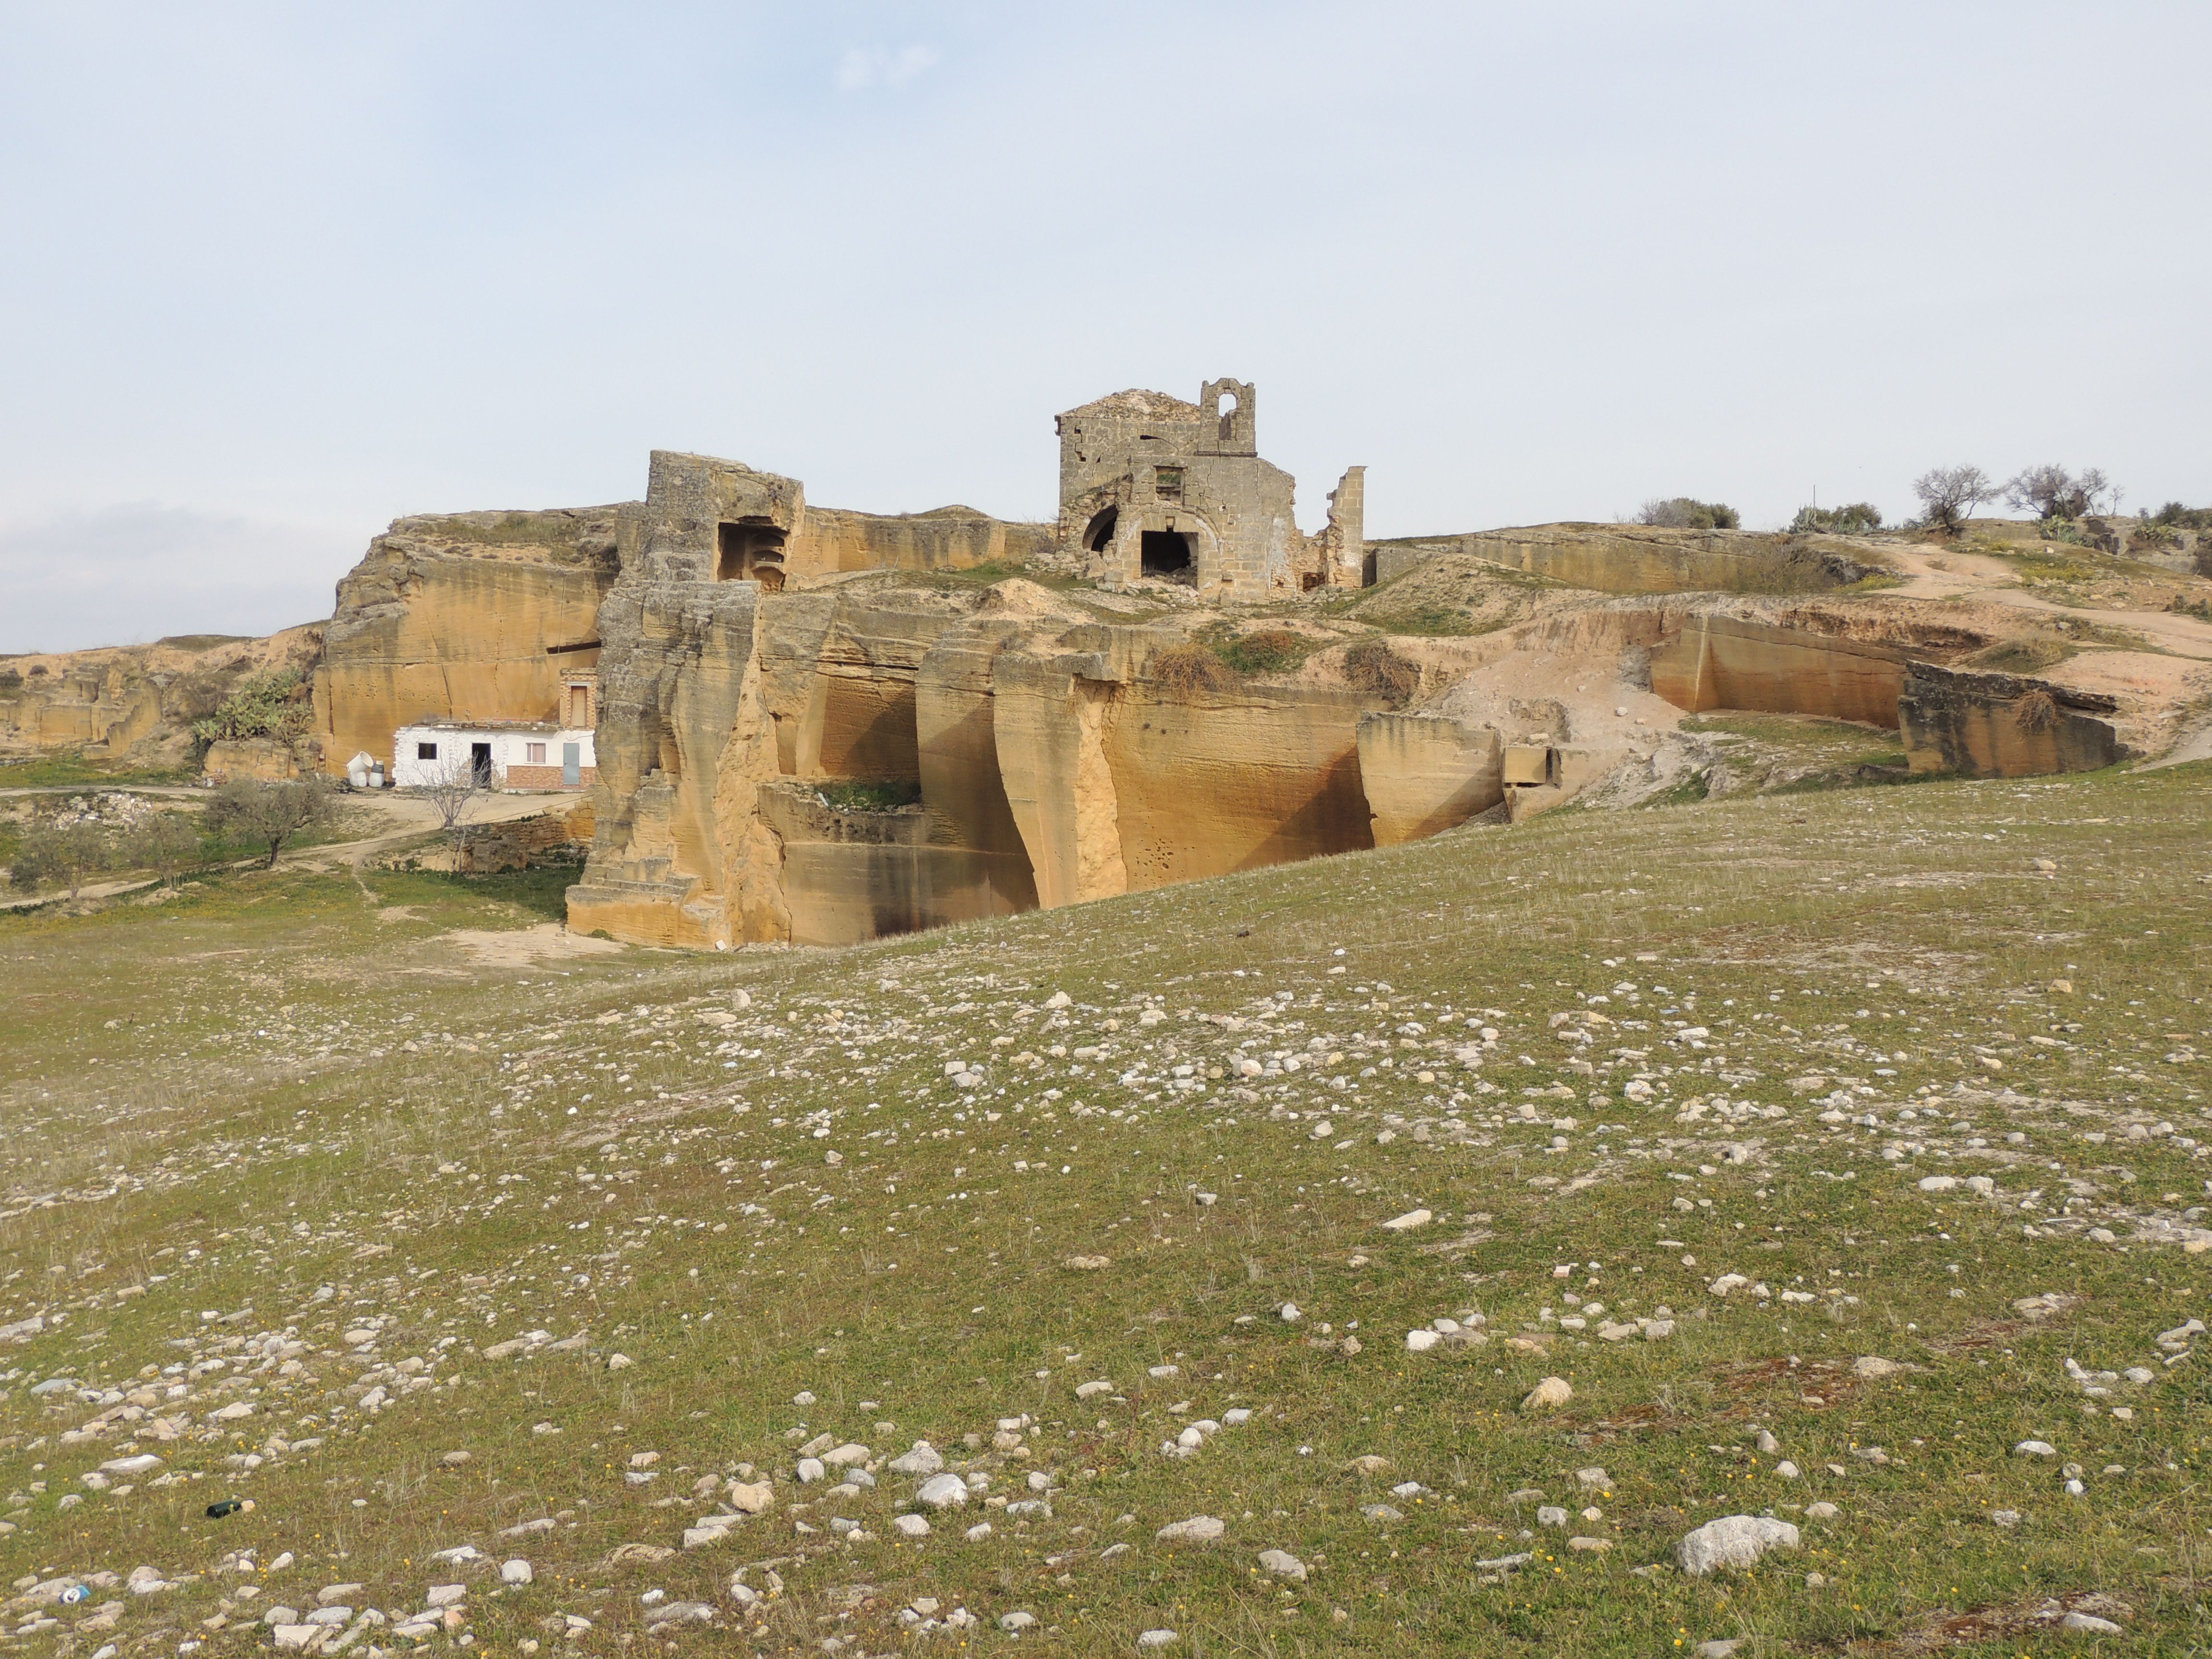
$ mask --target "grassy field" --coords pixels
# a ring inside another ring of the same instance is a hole
[[[155,903],[0,920],[5,1204],[0,1206],[0,1456],[9,1641],[27,1651],[224,1654],[272,1646],[269,1610],[343,1607],[322,1650],[576,1651],[1130,1653],[1153,1631],[1170,1654],[1654,1655],[1750,1637],[1745,1655],[2201,1651],[2211,1544],[2206,1320],[2209,774],[2191,769],[1750,797],[1620,815],[1581,813],[844,951],[686,956],[563,939],[550,926],[562,875],[240,874]],[[1705,1577],[1675,1565],[1675,1540],[1714,1517],[1768,1513],[1800,1528],[1799,1547]],[[890,1466],[925,1439],[964,1490],[909,1535],[920,1476]],[[1200,1516],[1222,1523],[1211,1542],[1158,1535]],[[1553,1410],[1522,1403],[1548,1376],[1572,1389]]]

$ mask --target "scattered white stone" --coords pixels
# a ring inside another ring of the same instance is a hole
[[[503,1562],[501,1568],[501,1577],[503,1583],[513,1585],[523,1585],[533,1583],[534,1569],[532,1563],[526,1559],[517,1558]]]
[[[1678,1541],[1674,1553],[1680,1566],[1689,1576],[1705,1576],[1721,1567],[1749,1567],[1770,1550],[1796,1550],[1801,1539],[1795,1525],[1771,1518],[1739,1515],[1717,1519],[1692,1530]]]
[[[1139,1650],[1157,1650],[1172,1645],[1179,1640],[1178,1632],[1166,1628],[1155,1628],[1140,1632],[1135,1641]]]
[[[1226,1525],[1220,1518],[1206,1515],[1200,1515],[1162,1528],[1156,1534],[1156,1539],[1164,1541],[1212,1541],[1224,1536]]]
[[[899,1533],[907,1538],[918,1538],[928,1535],[932,1529],[928,1522],[918,1514],[902,1514],[894,1518],[893,1525]]]
[[[1409,1352],[1425,1352],[1438,1346],[1443,1338],[1438,1332],[1429,1328],[1421,1328],[1410,1331],[1405,1336],[1405,1346]]]
[[[1565,1379],[1556,1376],[1547,1376],[1522,1400],[1521,1408],[1524,1411],[1534,1412],[1553,1410],[1567,1404],[1574,1397],[1571,1387]]]
[[[2123,1627],[2114,1621],[2072,1609],[2065,1613],[2060,1623],[2061,1628],[2069,1632],[2084,1634],[2116,1636],[2124,1634]]]
[[[1838,1512],[1837,1506],[1832,1503],[1823,1500],[1813,1504],[1807,1508],[1806,1514],[1811,1519],[1825,1521],[1835,1518]]]
[[[1427,1225],[1433,1218],[1432,1212],[1425,1208],[1418,1208],[1382,1223],[1383,1230],[1396,1232],[1405,1232]]]
[[[942,1455],[927,1439],[915,1442],[910,1450],[892,1460],[887,1467],[891,1472],[901,1474],[926,1476],[936,1474],[945,1467]]]
[[[2051,1443],[2041,1440],[2031,1439],[2020,1442],[2014,1449],[2016,1455],[2050,1457],[2057,1456],[2057,1449]]]
[[[1876,1356],[1863,1356],[1855,1360],[1852,1369],[1854,1376],[1869,1379],[1878,1379],[1888,1376],[1905,1369],[1897,1362]]]
[[[969,1500],[969,1490],[966,1482],[957,1474],[939,1474],[924,1481],[916,1492],[916,1500],[929,1508],[940,1510],[964,1505]]]
[[[1261,1553],[1257,1559],[1261,1570],[1273,1577],[1303,1583],[1307,1578],[1307,1570],[1304,1564],[1296,1556],[1280,1549],[1270,1549]]]

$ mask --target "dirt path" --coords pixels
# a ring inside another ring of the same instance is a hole
[[[2176,612],[2066,605],[2037,594],[2022,583],[2017,572],[1999,558],[1960,551],[1905,548],[1891,552],[1898,570],[1908,579],[1900,587],[1887,591],[1898,597],[1940,600],[1962,597],[2082,623],[2131,630],[2160,649],[2197,660],[2212,660],[2212,623]]]
[[[373,836],[342,842],[324,843],[281,854],[276,867],[325,872],[345,867],[372,900],[360,872],[375,856],[440,830],[440,817],[428,802],[416,797],[388,793],[350,794],[341,798],[344,806],[382,817],[389,827]],[[569,795],[501,794],[474,801],[467,822],[472,826],[508,822],[553,810],[576,799]],[[155,878],[129,878],[84,884],[77,896],[84,899],[117,896],[155,886]],[[187,787],[127,787],[127,793],[204,803],[208,791]],[[94,786],[0,789],[0,799],[43,795],[102,793]],[[64,896],[51,893],[0,902],[0,911],[23,909],[54,902]],[[250,868],[261,866],[260,859],[246,859],[223,867]]]

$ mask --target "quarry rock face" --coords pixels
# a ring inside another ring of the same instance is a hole
[[[269,672],[310,669],[320,653],[325,625],[315,623],[262,638],[207,635],[175,636],[148,645],[56,653],[28,653],[0,660],[0,757],[74,750],[94,759],[151,766],[176,765],[194,749],[191,724],[210,715],[246,678]]]
[[[374,541],[362,561],[342,580],[314,684],[321,762],[336,773],[358,751],[392,767],[393,733],[399,726],[439,721],[554,721],[562,720],[562,696],[571,684],[588,684],[599,653],[594,618],[616,576],[616,507],[405,517]]]
[[[2120,743],[2111,717],[2119,709],[2116,698],[2007,674],[1948,669],[1925,662],[1912,665],[1897,706],[1913,773],[1948,772],[1972,776],[2020,776],[2101,769],[2119,758]]]

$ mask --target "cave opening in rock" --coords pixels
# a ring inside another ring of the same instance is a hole
[[[717,537],[717,580],[756,580],[767,591],[781,591],[785,582],[784,555],[785,531],[763,520],[749,519],[720,524]]]
[[[1093,517],[1085,530],[1083,539],[1085,549],[1094,553],[1106,551],[1114,539],[1118,522],[1118,507],[1109,506]]]
[[[1143,575],[1188,580],[1192,565],[1192,538],[1185,532],[1146,530],[1141,534],[1140,566]]]

